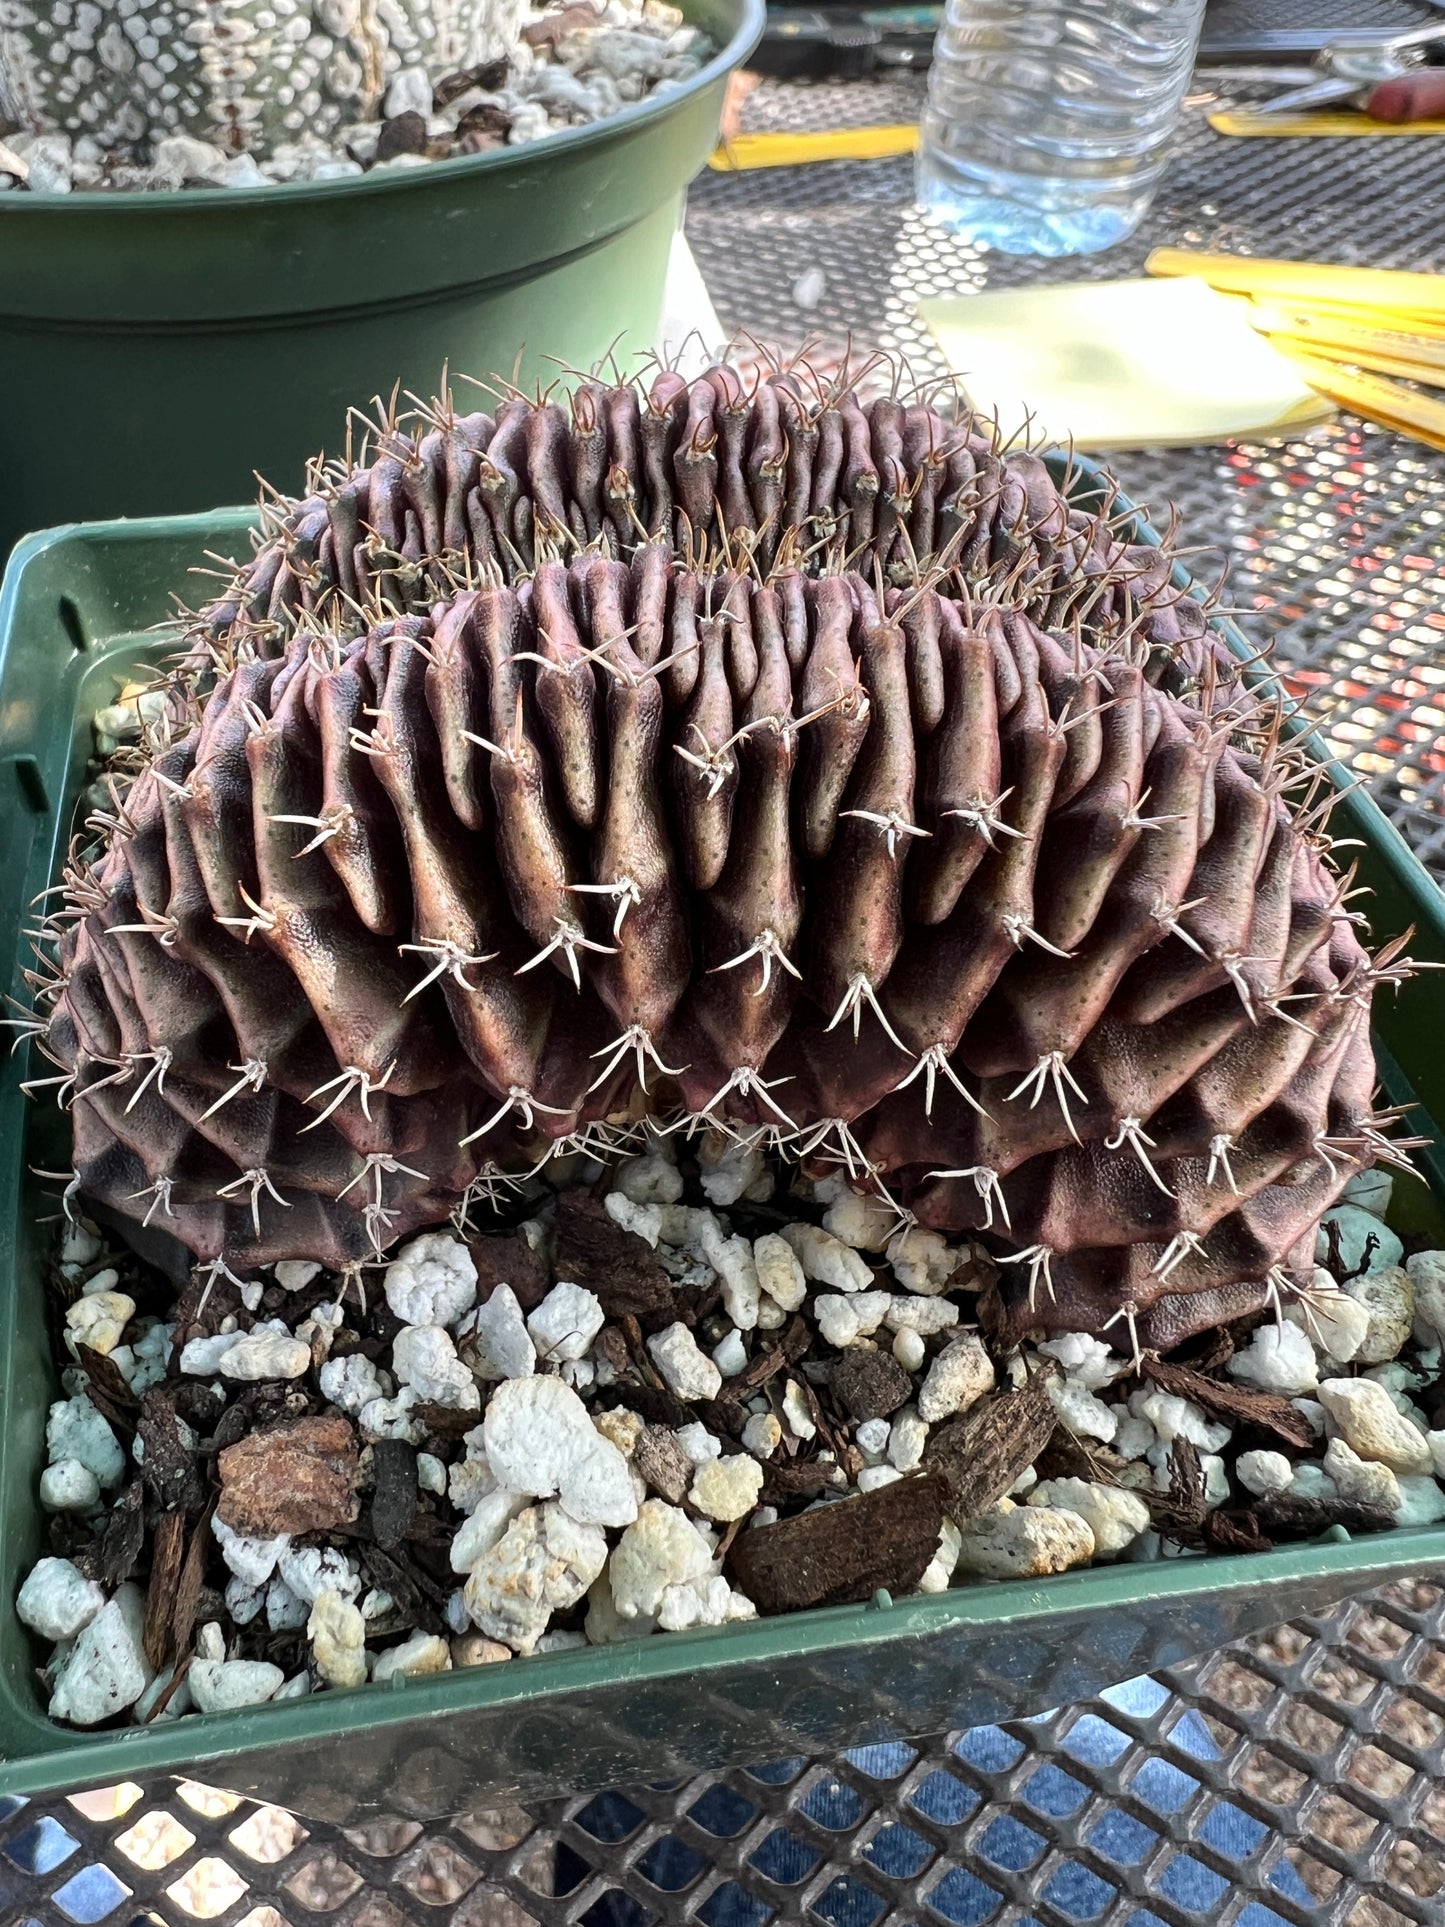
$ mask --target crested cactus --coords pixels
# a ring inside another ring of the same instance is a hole
[[[516,44],[521,0],[273,0],[176,0],[165,8],[121,7],[112,0],[14,0],[0,12],[0,120],[32,134],[87,136],[105,150],[143,147],[180,133],[212,143],[232,154],[263,152],[304,132],[326,139],[379,111],[390,79],[402,68],[425,68],[434,78],[496,59]]]
[[[123,1214],[170,1231],[202,1259],[246,1266],[294,1256],[352,1265],[569,1149],[606,1150],[640,1125],[764,1134],[782,1154],[838,1165],[926,1225],[992,1241],[1001,1281],[986,1313],[1001,1331],[1081,1327],[1153,1347],[1307,1289],[1315,1224],[1351,1175],[1393,1148],[1372,1105],[1371,992],[1403,971],[1395,947],[1371,959],[1327,855],[1328,783],[1279,737],[1278,708],[1251,695],[1201,607],[1174,586],[1169,552],[1130,544],[1109,511],[1071,504],[1038,459],[919,405],[810,388],[795,371],[756,384],[720,368],[691,386],[665,373],[648,392],[584,382],[565,407],[510,398],[488,415],[381,422],[368,465],[317,468],[306,500],[271,508],[259,550],[196,623],[161,722],[72,857],[32,1026],[73,1116],[78,1186]]]

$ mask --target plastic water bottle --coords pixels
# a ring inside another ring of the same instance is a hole
[[[917,166],[918,197],[923,206],[969,240],[1013,254],[1059,255],[1099,251],[1130,235],[1145,214],[1165,165],[1169,142],[1193,66],[1206,0],[948,0],[930,72]]]

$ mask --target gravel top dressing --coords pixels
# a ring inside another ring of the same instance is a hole
[[[166,1315],[174,1287],[83,1221],[65,1224],[56,1249],[53,1303],[65,1396],[52,1407],[39,1495],[50,1516],[50,1549],[23,1581],[19,1616],[52,1649],[39,1678],[53,1718],[84,1726],[222,1710],[405,1673],[429,1673],[817,1606],[1125,1561],[1261,1548],[1342,1525],[1353,1533],[1445,1519],[1441,1329],[1445,1324],[1445,1252],[1405,1252],[1383,1221],[1391,1180],[1369,1173],[1324,1222],[1314,1294],[1277,1317],[1257,1315],[1138,1368],[1083,1333],[1004,1350],[979,1333],[976,1304],[997,1273],[984,1247],[913,1226],[839,1175],[810,1179],[716,1133],[638,1143],[638,1155],[609,1168],[586,1162],[511,1199],[500,1228],[429,1231],[359,1276],[287,1261],[242,1284],[218,1270]]]
[[[0,75],[0,189],[56,194],[98,190],[151,192],[201,188],[252,189],[280,183],[326,182],[527,144],[554,132],[607,119],[631,103],[665,93],[697,73],[713,51],[707,37],[661,0],[609,0],[595,7],[584,0],[563,0],[523,14],[516,42],[480,64],[434,77],[425,64],[404,64],[391,73],[378,114],[326,131],[328,122],[304,110],[305,82],[297,105],[274,139],[236,151],[237,130],[218,128],[215,141],[185,131],[129,142],[97,133],[5,131],[3,79]],[[329,57],[323,36],[319,58]]]

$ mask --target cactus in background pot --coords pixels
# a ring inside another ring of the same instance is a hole
[[[399,73],[433,80],[504,57],[516,44],[522,0],[195,0],[10,0],[0,11],[0,123],[36,136],[87,137],[102,150],[143,150],[180,135],[212,144],[233,156],[265,152],[304,133],[325,139],[379,113]]]

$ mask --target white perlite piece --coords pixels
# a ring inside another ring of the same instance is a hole
[[[16,1611],[22,1623],[41,1637],[56,1642],[72,1639],[95,1618],[106,1602],[103,1590],[84,1576],[70,1560],[45,1556],[30,1570],[17,1595]]]
[[[379,1682],[398,1674],[410,1677],[421,1677],[451,1670],[452,1658],[448,1642],[440,1636],[417,1632],[397,1646],[381,1653],[376,1660],[373,1676]]]
[[[1379,1166],[1359,1173],[1348,1182],[1341,1196],[1341,1203],[1353,1205],[1383,1220],[1387,1213],[1393,1189],[1393,1179],[1391,1173]]]
[[[1100,1391],[1131,1370],[1130,1360],[1115,1356],[1107,1344],[1087,1333],[1068,1331],[1038,1345],[1041,1356],[1055,1358],[1067,1376],[1091,1391]]]
[[[362,1613],[352,1601],[333,1591],[321,1591],[315,1599],[307,1622],[307,1635],[311,1645],[313,1662],[319,1675],[333,1686],[342,1688],[358,1686],[366,1682],[367,1674],[365,1643],[366,1626]]]
[[[961,1314],[958,1306],[946,1298],[892,1295],[882,1322],[886,1328],[895,1332],[910,1330],[924,1339],[960,1324]]]
[[[384,1282],[385,1297],[393,1313],[407,1325],[454,1325],[475,1303],[477,1273],[466,1245],[445,1232],[429,1232],[411,1241],[388,1267]]]
[[[867,1461],[875,1464],[881,1462],[887,1451],[891,1430],[890,1421],[882,1416],[861,1422],[854,1433],[854,1442]]]
[[[746,1347],[740,1333],[732,1328],[712,1350],[712,1359],[724,1379],[735,1377],[745,1369],[748,1361]]]
[[[1413,1289],[1415,1301],[1415,1334],[1421,1342],[1431,1346],[1438,1346],[1445,1342],[1445,1250],[1415,1253],[1406,1260],[1406,1271]]]
[[[806,1275],[796,1253],[786,1239],[775,1233],[764,1233],[754,1240],[753,1249],[754,1262],[760,1290],[785,1312],[793,1312],[800,1308],[806,1297]]]
[[[260,1587],[274,1574],[280,1554],[290,1546],[289,1536],[282,1535],[269,1539],[249,1537],[236,1532],[213,1513],[211,1519],[211,1530],[221,1550],[222,1557],[230,1572],[248,1586]]]
[[[226,1353],[242,1340],[243,1335],[238,1330],[209,1337],[192,1339],[183,1346],[180,1355],[180,1369],[187,1374],[210,1378],[215,1376]]]
[[[287,1332],[257,1329],[230,1346],[221,1358],[219,1369],[222,1376],[237,1381],[255,1382],[296,1379],[308,1372],[311,1365],[310,1347]]]
[[[1018,1506],[1004,1499],[995,1510],[969,1522],[961,1530],[957,1570],[983,1578],[1032,1578],[1057,1573],[1088,1562],[1096,1552],[1093,1534],[1085,1520],[1070,1510],[1048,1507]]]
[[[1392,1513],[1397,1511],[1401,1503],[1401,1493],[1395,1474],[1387,1465],[1361,1458],[1342,1437],[1329,1440],[1323,1462],[1325,1472],[1334,1482],[1341,1497],[1347,1500],[1380,1507]]]
[[[392,1349],[392,1363],[398,1379],[412,1390],[419,1402],[463,1410],[480,1410],[480,1392],[471,1371],[459,1360],[451,1334],[439,1326],[406,1326],[396,1335]]]
[[[892,1465],[881,1464],[874,1466],[866,1466],[859,1472],[856,1482],[858,1490],[865,1493],[873,1491],[900,1480],[905,1475]]]
[[[152,1678],[141,1647],[145,1599],[137,1586],[126,1583],[81,1630],[53,1676],[49,1715],[82,1726],[92,1726],[132,1706]]]
[[[92,1291],[88,1286],[86,1294],[69,1307],[64,1316],[67,1336],[73,1347],[85,1346],[102,1355],[109,1355],[120,1342],[124,1329],[136,1311],[135,1301],[126,1294],[110,1290]]]
[[[402,1387],[393,1399],[373,1399],[364,1404],[356,1418],[361,1434],[370,1441],[394,1439],[418,1446],[424,1442],[425,1432],[413,1413],[418,1397],[411,1387]]]
[[[1095,1541],[1095,1556],[1109,1555],[1122,1551],[1150,1527],[1150,1514],[1147,1504],[1134,1492],[1078,1478],[1064,1478],[1041,1482],[1030,1491],[1027,1501],[1029,1507],[1060,1508],[1084,1520]]]
[[[452,1570],[460,1574],[468,1574],[486,1553],[496,1545],[513,1519],[528,1505],[530,1495],[500,1488],[479,1499],[453,1540],[449,1556]]]
[[[945,1291],[961,1261],[962,1254],[950,1247],[939,1232],[915,1224],[895,1233],[886,1245],[886,1256],[896,1278],[906,1291],[925,1296],[935,1296]]]
[[[899,1213],[875,1194],[859,1193],[845,1187],[824,1213],[823,1228],[846,1245],[861,1251],[882,1252],[887,1248],[898,1229]]]
[[[1241,1454],[1235,1462],[1235,1472],[1240,1483],[1253,1495],[1263,1498],[1275,1496],[1285,1491],[1290,1485],[1294,1468],[1291,1461],[1282,1453],[1268,1449],[1254,1449]]]
[[[913,1470],[921,1463],[924,1449],[931,1427],[919,1410],[906,1405],[895,1415],[889,1433],[887,1448],[888,1462],[900,1472]]]
[[[892,1354],[899,1365],[906,1371],[914,1373],[922,1368],[927,1355],[925,1342],[918,1332],[905,1327],[895,1333],[892,1345]]]
[[[558,1281],[526,1320],[526,1328],[543,1363],[582,1360],[605,1322],[605,1314],[596,1295],[584,1287],[568,1281]]]
[[[750,1193],[761,1180],[771,1175],[761,1146],[755,1142],[729,1140],[720,1133],[708,1131],[699,1143],[698,1156],[702,1187],[711,1204],[726,1209]]]
[[[720,1457],[722,1448],[720,1440],[698,1420],[686,1426],[677,1428],[673,1435],[687,1458],[695,1465]]]
[[[918,1589],[924,1593],[942,1592],[948,1588],[956,1567],[961,1543],[960,1530],[951,1518],[945,1517],[942,1524],[938,1547],[929,1565],[920,1577]]]
[[[581,1599],[606,1564],[607,1544],[601,1529],[572,1519],[556,1502],[528,1508],[511,1523],[501,1540],[469,1574],[464,1591],[467,1609],[476,1628],[522,1654],[531,1653],[546,1629],[553,1613],[567,1610]]]
[[[320,1367],[318,1378],[321,1391],[326,1398],[349,1416],[357,1417],[364,1406],[373,1400],[381,1400],[391,1395],[391,1383],[368,1357],[359,1352],[338,1358],[328,1358]]]
[[[688,1495],[689,1501],[707,1517],[722,1524],[744,1517],[759,1500],[765,1477],[763,1469],[756,1459],[746,1454],[733,1454],[705,1462],[697,1468]]]
[[[1355,1362],[1366,1365],[1386,1363],[1397,1356],[1411,1335],[1415,1313],[1414,1292],[1410,1274],[1397,1264],[1375,1265],[1367,1274],[1345,1280],[1343,1291],[1364,1307],[1368,1315],[1367,1333],[1355,1352]]]
[[[616,1172],[614,1192],[637,1204],[671,1204],[681,1198],[684,1186],[682,1176],[675,1165],[659,1152],[655,1151],[623,1163]]]
[[[1445,1518],[1445,1492],[1433,1477],[1399,1475],[1396,1480],[1402,1497],[1394,1519],[1398,1526],[1420,1526],[1438,1523]]]
[[[53,1463],[68,1459],[77,1460],[89,1470],[103,1489],[118,1485],[126,1473],[125,1455],[111,1427],[83,1393],[50,1405],[46,1428],[47,1457]]]
[[[281,1260],[275,1265],[273,1273],[276,1283],[286,1292],[295,1292],[303,1289],[314,1281],[323,1269],[319,1263],[307,1260]]]
[[[99,1505],[101,1493],[100,1484],[91,1470],[76,1458],[63,1458],[50,1465],[42,1472],[39,1482],[39,1496],[42,1507],[51,1512],[86,1512]]]
[[[860,1254],[820,1227],[805,1223],[786,1226],[781,1234],[799,1260],[806,1277],[844,1294],[866,1290],[873,1282],[873,1271]]]
[[[635,1202],[619,1191],[612,1191],[604,1198],[604,1207],[610,1217],[620,1228],[641,1238],[655,1249],[660,1239],[663,1220],[663,1209],[659,1204]]]
[[[806,1396],[797,1381],[791,1378],[786,1381],[783,1397],[783,1416],[788,1427],[794,1436],[801,1440],[812,1439],[816,1434],[816,1428]]]
[[[1092,1436],[1107,1444],[1114,1438],[1119,1422],[1119,1416],[1115,1408],[1106,1405],[1081,1383],[1067,1378],[1061,1381],[1050,1378],[1045,1389],[1059,1419],[1066,1428],[1076,1436]]]
[[[683,1631],[696,1626],[716,1626],[733,1620],[755,1618],[757,1613],[752,1601],[731,1589],[725,1576],[715,1575],[687,1583],[668,1587],[663,1595],[658,1616],[658,1625],[664,1632]]]
[[[647,1339],[647,1350],[670,1391],[681,1401],[690,1402],[699,1399],[715,1399],[721,1390],[722,1376],[714,1362],[701,1351],[687,1326],[679,1321]]]
[[[783,1431],[781,1423],[772,1412],[752,1414],[744,1425],[741,1441],[746,1451],[761,1459],[771,1458],[781,1444]]]
[[[1231,1437],[1229,1426],[1210,1420],[1202,1408],[1191,1400],[1161,1391],[1146,1380],[1146,1385],[1130,1395],[1128,1404],[1131,1414],[1145,1419],[1153,1426],[1160,1442],[1167,1447],[1177,1437],[1182,1437],[1204,1453],[1217,1453]]]
[[[627,1464],[620,1451],[596,1429],[578,1395],[559,1380],[545,1377],[504,1380],[491,1395],[482,1428],[486,1457],[499,1485],[538,1498],[557,1496],[566,1512],[581,1524],[624,1526],[636,1518],[637,1506]],[[703,1360],[719,1389],[722,1380],[710,1360]]]
[[[197,1659],[192,1662],[187,1678],[197,1710],[203,1713],[229,1711],[270,1701],[285,1681],[285,1675],[281,1668],[265,1661],[245,1660],[220,1661]]]
[[[839,1350],[845,1349],[857,1341],[861,1332],[860,1320],[848,1297],[833,1293],[817,1294],[812,1309],[820,1336],[827,1345]]]
[[[1319,1382],[1316,1356],[1309,1339],[1300,1327],[1290,1322],[1281,1324],[1270,1322],[1257,1328],[1252,1334],[1249,1346],[1229,1359],[1226,1370],[1233,1378],[1288,1397],[1312,1392]]]
[[[758,1326],[760,1305],[760,1286],[750,1242],[741,1235],[707,1242],[706,1254],[721,1282],[724,1311],[740,1331],[752,1330]]]
[[[996,1386],[996,1377],[991,1358],[977,1334],[968,1333],[950,1341],[934,1359],[918,1395],[918,1414],[924,1421],[935,1423],[951,1415],[965,1411]]]
[[[1354,1360],[1366,1338],[1370,1323],[1370,1313],[1365,1305],[1339,1288],[1331,1274],[1318,1266],[1312,1275],[1312,1294],[1308,1304],[1294,1300],[1285,1307],[1285,1318],[1307,1334],[1317,1353],[1332,1364],[1341,1365]]]
[[[360,1576],[347,1555],[336,1547],[294,1547],[288,1539],[279,1553],[277,1563],[281,1576],[295,1593],[312,1606],[324,1592],[332,1592],[347,1600],[354,1600],[361,1591]]]
[[[613,1607],[623,1621],[656,1616],[666,1588],[706,1576],[713,1566],[713,1548],[683,1511],[657,1498],[647,1500],[639,1511],[637,1520],[624,1531],[606,1567]]]
[[[1347,1442],[1361,1458],[1389,1466],[1396,1473],[1423,1474],[1433,1471],[1429,1442],[1424,1433],[1397,1410],[1385,1388],[1372,1379],[1335,1379],[1324,1380],[1319,1387],[1319,1399]]]
[[[503,1282],[496,1286],[489,1297],[464,1324],[463,1330],[469,1337],[475,1375],[487,1381],[526,1378],[536,1370],[536,1349],[519,1302],[511,1286]]]

